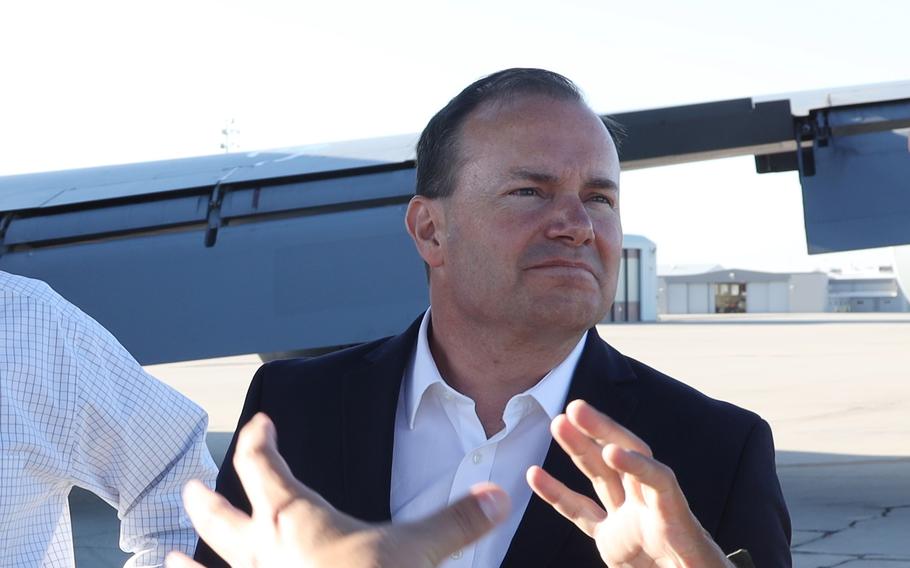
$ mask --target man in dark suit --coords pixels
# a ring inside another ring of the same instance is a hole
[[[452,556],[445,566],[574,566],[631,565],[726,566],[723,554],[747,547],[760,567],[789,566],[789,519],[774,468],[773,446],[769,426],[755,414],[712,399],[618,352],[599,338],[593,326],[605,316],[615,294],[622,240],[619,210],[619,162],[612,134],[567,79],[548,71],[516,69],[499,72],[469,86],[431,119],[417,146],[417,193],[406,212],[406,226],[429,270],[431,308],[403,334],[312,360],[280,361],[263,366],[252,382],[240,421],[241,426],[260,410],[274,419],[280,449],[294,475],[344,513],[371,522],[414,520],[457,499],[473,483],[492,480],[510,493],[513,515],[487,537]],[[244,510],[250,509],[231,463],[233,442],[218,479],[218,491]],[[215,557],[202,542],[196,557],[210,566]]]

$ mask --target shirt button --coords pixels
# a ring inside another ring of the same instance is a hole
[[[457,560],[461,558],[463,554],[461,550],[459,550],[451,555],[451,558],[455,560]]]
[[[480,452],[474,452],[471,459],[474,464],[479,464],[482,460],[483,456]]]

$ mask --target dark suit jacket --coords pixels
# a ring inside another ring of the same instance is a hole
[[[790,520],[776,474],[773,444],[769,425],[756,414],[710,398],[622,354],[600,339],[592,328],[572,380],[567,402],[579,398],[587,401],[640,436],[652,448],[655,458],[672,468],[695,516],[727,554],[741,548],[749,549],[758,568],[790,567]],[[340,510],[362,520],[377,522],[390,520],[390,486],[395,415],[402,377],[416,342],[419,319],[405,333],[314,359],[277,361],[262,366],[252,381],[237,429],[259,411],[267,412],[277,427],[279,449],[294,474]],[[503,568],[604,566],[592,540],[533,495],[502,564]],[[570,487],[596,499],[591,485],[554,441],[542,466]],[[236,439],[231,444],[217,480],[217,490],[237,506],[248,511],[250,507],[231,463]],[[202,541],[195,557],[207,566],[224,566]]]

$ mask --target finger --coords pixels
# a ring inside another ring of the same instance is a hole
[[[591,482],[600,500],[608,512],[612,512],[624,502],[625,496],[622,484],[618,473],[608,467],[602,456],[602,446],[583,433],[567,419],[566,415],[559,415],[551,423],[551,431],[555,440],[570,457],[575,465]]]
[[[603,453],[604,460],[613,468],[624,473],[627,478],[631,478],[639,486],[636,490],[636,497],[644,503],[645,499],[641,485],[651,489],[661,505],[671,504],[676,505],[684,504],[688,508],[685,498],[672,469],[651,457],[610,444],[605,447]]]
[[[630,431],[625,428],[606,415],[602,413],[586,402],[579,399],[569,403],[566,410],[566,415],[570,422],[586,435],[598,442],[601,447],[612,443],[648,456],[653,455],[647,444]]]
[[[165,559],[165,567],[168,568],[206,568],[182,553],[178,552],[170,552]]]
[[[423,550],[434,565],[439,564],[450,555],[478,539],[507,518],[511,507],[508,495],[499,487],[491,483],[484,483],[473,486],[467,496],[422,520],[397,526],[394,530],[399,530],[408,538],[413,540]]]
[[[264,413],[257,413],[242,429],[238,436],[233,462],[235,469],[252,506],[254,516],[274,519],[283,508],[296,500],[301,499],[322,509],[330,506],[317,494],[295,479],[286,462],[280,455],[278,451],[274,426],[269,418]]]
[[[621,473],[620,477],[625,494],[627,499],[632,499],[639,503],[646,504],[644,493],[642,488],[642,484],[639,479],[629,473]]]
[[[249,557],[250,552],[244,545],[248,537],[251,520],[246,514],[233,507],[228,501],[198,481],[192,480],[183,488],[183,499],[186,511],[200,537],[220,556],[230,564],[237,565]]]
[[[550,505],[563,516],[574,524],[588,536],[594,538],[597,524],[601,522],[607,517],[607,513],[592,500],[586,496],[573,491],[540,467],[533,466],[528,470],[526,475],[527,481],[534,493]]]

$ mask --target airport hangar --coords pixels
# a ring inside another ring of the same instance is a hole
[[[839,269],[827,272],[765,272],[715,266],[706,270],[686,267],[675,267],[669,270],[662,269],[658,277],[658,314],[766,313],[871,312],[910,312],[910,302],[901,288],[891,266],[883,266],[845,272]]]
[[[0,270],[42,279],[109,329],[144,364],[300,349],[321,350],[397,333],[424,309],[428,302],[424,269],[402,225],[403,210],[414,189],[413,135],[374,140],[5,177],[0,179]],[[619,153],[624,170],[753,154],[758,173],[797,171],[802,186],[808,249],[814,253],[910,244],[910,81],[892,84],[716,102],[613,114],[628,132]],[[647,301],[635,308],[634,296],[655,298],[641,286],[643,262],[630,251],[649,248],[627,246],[624,282],[636,282],[609,317],[618,322],[648,317]]]

